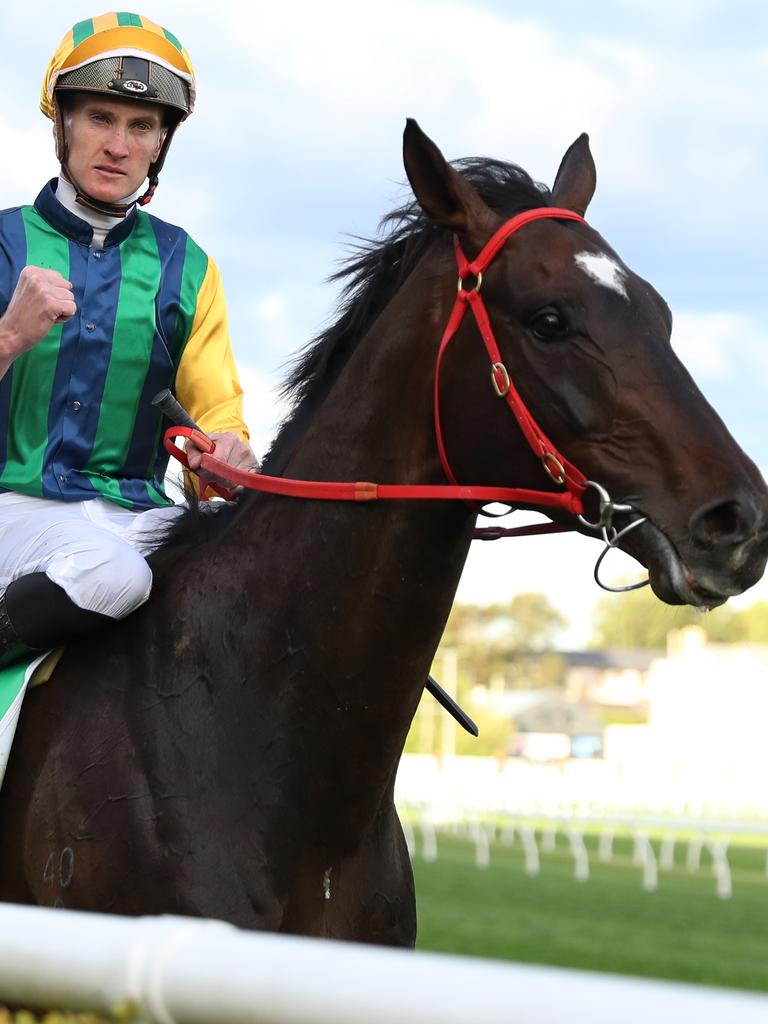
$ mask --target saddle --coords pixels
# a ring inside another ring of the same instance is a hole
[[[41,685],[49,681],[65,649],[63,646],[53,650],[28,657],[5,667],[0,672],[0,787],[3,779],[24,696],[28,688]]]

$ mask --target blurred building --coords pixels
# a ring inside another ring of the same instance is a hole
[[[701,627],[691,626],[669,634],[667,652],[615,650],[562,652],[562,679],[559,686],[536,689],[507,689],[500,685],[473,690],[474,699],[509,719],[515,731],[507,753],[536,762],[566,758],[603,756],[627,773],[656,772],[671,778],[692,772],[723,778],[768,771],[768,743],[764,740],[768,718],[768,646],[710,643]]]
[[[605,649],[603,650],[557,652],[559,671],[557,685],[531,688],[509,687],[502,676],[497,674],[490,687],[475,687],[472,693],[474,703],[508,719],[514,732],[507,750],[508,754],[535,762],[556,761],[569,758],[600,757],[604,752],[606,724],[614,720],[646,722],[648,714],[648,673],[659,652],[637,650]],[[525,659],[529,662],[552,657],[548,652],[526,654]]]
[[[473,690],[473,698],[510,722],[509,757],[405,757],[398,778],[402,799],[441,807],[447,821],[460,809],[504,812],[521,816],[630,820],[668,818],[717,822],[719,827],[744,830],[768,821],[768,743],[765,738],[768,720],[768,646],[711,644],[698,626],[670,634],[667,652],[640,656],[637,661],[605,652],[606,658],[587,657],[566,664],[563,686],[509,691],[500,684]],[[642,724],[619,724],[609,718],[617,708],[633,709],[640,703],[646,710]]]
[[[768,744],[765,737],[768,718],[768,647],[760,645],[709,643],[702,628],[691,626],[670,634],[667,654],[653,662],[647,675],[648,725],[631,727],[610,726],[606,733],[605,757],[627,773],[648,772],[671,781],[693,775],[713,791],[738,781],[745,800],[753,789],[765,790],[765,780],[768,775]]]
[[[519,756],[535,762],[566,759],[570,757],[601,756],[604,743],[604,726],[587,703],[570,700],[562,691],[538,691],[538,698],[531,701],[513,715],[515,731],[507,752],[513,756]]]
[[[563,683],[565,692],[570,699],[605,708],[632,709],[642,713],[647,710],[648,691],[647,687],[648,675],[651,666],[665,652],[652,650],[608,648],[596,650],[562,652],[565,667]]]

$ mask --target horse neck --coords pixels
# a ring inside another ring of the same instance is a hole
[[[433,418],[433,384],[439,336],[449,316],[452,284],[446,284],[445,275],[435,271],[433,261],[427,256],[408,278],[353,353],[286,468],[285,475],[311,478],[375,480],[381,482],[446,483],[436,445]]]
[[[352,785],[362,800],[389,784],[449,611],[469,547],[474,516],[463,503],[407,501],[356,503],[271,499],[269,510],[258,500],[233,539],[235,550],[245,551],[269,515],[269,549],[255,569],[253,585],[257,590],[268,562],[276,573],[268,611],[275,623],[269,631],[283,645],[288,637],[292,651],[291,692],[301,710],[284,707],[285,715],[314,713],[320,718],[329,765],[338,762],[338,748],[357,768],[339,782],[353,806]],[[396,483],[445,483],[435,444],[432,405],[434,366],[442,326],[449,315],[451,286],[425,262],[413,272],[350,359],[287,466],[284,476],[304,479],[363,480]],[[264,609],[255,609],[257,633],[264,633]]]

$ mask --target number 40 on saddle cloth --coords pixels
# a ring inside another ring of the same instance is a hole
[[[24,696],[28,687],[41,684],[48,681],[61,655],[63,648],[32,656],[0,669],[0,786],[1,786],[9,759],[10,751]]]

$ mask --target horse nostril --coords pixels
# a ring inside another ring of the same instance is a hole
[[[757,514],[751,501],[734,499],[715,504],[701,510],[693,516],[690,523],[692,536],[697,545],[704,548],[726,545],[735,546],[742,544],[754,534],[757,522]]]

